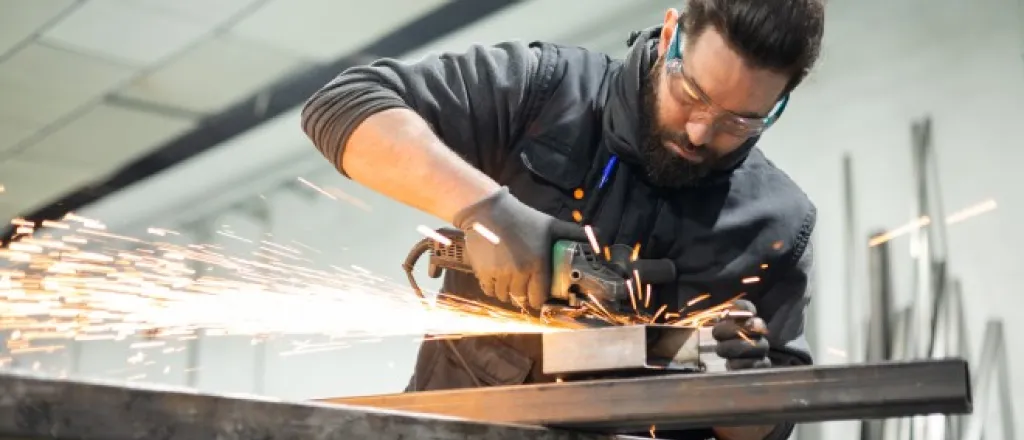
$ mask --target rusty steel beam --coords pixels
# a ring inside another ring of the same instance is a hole
[[[963,414],[971,411],[971,398],[967,363],[961,359],[900,363],[814,367],[792,367],[740,372],[681,374],[648,377],[413,393],[324,400],[332,402],[452,416],[474,420],[610,432],[644,432],[653,425],[659,429],[679,429],[837,420],[875,419],[930,414]]]
[[[0,377],[0,439],[188,440],[201,439],[240,440],[259,439],[265,440],[454,439],[513,440],[609,440],[623,437],[562,431],[533,426],[517,426],[343,405],[298,403],[203,394],[189,391],[93,382],[54,379],[25,374],[3,373]]]

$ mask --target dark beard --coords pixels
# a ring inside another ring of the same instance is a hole
[[[664,66],[664,59],[660,58],[653,67],[649,76],[643,85],[641,124],[644,128],[641,136],[639,149],[648,180],[655,186],[673,189],[678,189],[695,185],[698,181],[712,172],[719,160],[711,150],[703,146],[695,146],[696,151],[705,159],[700,163],[694,163],[676,154],[663,144],[668,140],[682,147],[687,147],[692,145],[688,137],[684,132],[672,132],[661,127],[656,118],[657,94],[655,86],[659,82]]]

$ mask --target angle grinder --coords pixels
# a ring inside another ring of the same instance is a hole
[[[541,318],[564,320],[568,319],[587,326],[611,325],[608,317],[635,315],[636,297],[631,298],[631,287],[637,275],[646,284],[656,285],[674,282],[676,277],[675,264],[670,260],[633,260],[631,247],[622,244],[610,246],[604,255],[598,254],[589,243],[567,240],[560,240],[553,243],[551,289],[548,301],[539,312]],[[447,244],[431,238],[425,238],[415,245],[403,265],[411,285],[417,294],[424,296],[413,275],[414,264],[429,251],[428,277],[439,278],[446,269],[472,274],[472,256],[466,252],[464,233],[459,229],[443,228],[435,231],[447,240]],[[633,290],[637,296],[641,293]]]

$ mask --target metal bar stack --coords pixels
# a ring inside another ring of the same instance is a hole
[[[944,211],[941,204],[936,155],[931,143],[932,123],[929,117],[912,124],[912,151],[914,186],[916,202],[913,208],[915,226],[910,233],[914,263],[914,288],[909,306],[894,310],[893,301],[890,246],[885,242],[872,244],[868,250],[870,312],[865,353],[869,362],[954,358],[971,359],[967,336],[962,295],[959,282],[949,275]],[[882,421],[864,421],[861,426],[861,440],[982,440],[985,427],[999,425],[1005,440],[1014,440],[1013,414],[1001,321],[990,320],[984,336],[984,348],[974,367],[976,409],[968,416],[923,416]],[[994,402],[994,393],[999,393],[1000,421],[987,420],[990,405]]]

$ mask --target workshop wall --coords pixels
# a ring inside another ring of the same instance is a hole
[[[848,305],[844,283],[845,259],[842,175],[842,155],[849,152],[853,161],[857,237],[866,241],[872,230],[901,227],[912,220],[913,180],[911,173],[911,121],[929,114],[933,119],[933,144],[938,156],[942,198],[947,215],[993,198],[998,208],[947,228],[951,274],[962,280],[973,355],[978,352],[986,319],[1003,318],[1011,368],[1024,366],[1024,347],[1011,337],[1024,331],[1024,326],[1014,315],[1024,304],[1017,290],[1024,209],[1019,168],[1024,155],[1018,129],[1024,109],[1024,49],[1020,5],[1010,0],[985,0],[971,2],[933,2],[901,1],[883,9],[868,1],[862,8],[852,8],[839,1],[830,5],[827,38],[821,67],[796,95],[788,113],[761,143],[767,154],[801,184],[819,206],[816,258],[819,290],[816,295],[817,360],[824,363],[843,363],[858,360],[864,333],[853,333],[855,346],[850,346],[850,319],[862,324],[866,318],[867,295],[864,281],[852,286],[856,295],[853,311]],[[891,241],[897,271],[894,285],[899,305],[909,305],[912,282],[908,236]],[[851,438],[856,432],[834,423],[827,438]],[[1024,395],[1024,380],[1011,376],[1014,395]],[[856,261],[859,276],[866,276],[863,248]],[[1016,405],[1016,420],[1024,420],[1024,405]]]

